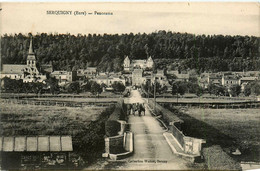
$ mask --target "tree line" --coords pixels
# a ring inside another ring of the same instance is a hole
[[[37,59],[39,64],[52,64],[55,70],[73,70],[90,66],[97,66],[99,71],[120,71],[123,69],[122,64],[126,54],[132,59],[145,59],[149,56],[153,56],[159,68],[169,67],[173,69],[183,70],[194,69],[198,72],[210,71],[214,72],[221,71],[232,71],[255,70],[260,70],[260,60],[259,56],[260,48],[259,44],[260,38],[253,36],[234,36],[212,35],[197,35],[185,33],[177,33],[169,31],[158,31],[148,34],[135,34],[131,33],[127,34],[102,34],[75,35],[67,34],[55,34],[39,33],[33,37],[33,44]],[[19,64],[26,63],[26,60],[31,34],[26,35],[20,34],[9,35],[5,34],[1,37],[1,55],[2,57],[1,64]]]
[[[252,81],[254,82],[249,83],[245,86],[243,91],[242,92],[242,87],[239,85],[232,85],[232,86],[228,88],[222,85],[214,84],[209,84],[207,88],[204,88],[199,85],[195,79],[191,78],[187,81],[178,81],[171,83],[172,90],[170,93],[173,95],[178,95],[182,96],[186,93],[189,93],[197,95],[199,97],[207,93],[211,95],[220,96],[230,96],[235,97],[243,95],[245,96],[249,96],[251,95],[256,96],[260,95],[260,81],[258,80]],[[156,95],[160,95],[168,92],[166,86],[162,85],[158,82],[155,83],[155,84],[148,81],[143,84],[142,85],[142,90],[144,90],[146,94],[144,96],[148,97],[148,93],[149,93],[149,97],[153,97],[155,91]]]
[[[1,92],[14,93],[32,93],[39,94],[50,93],[54,95],[56,94],[63,93],[77,94],[81,93],[90,92],[94,95],[99,96],[107,86],[103,82],[102,84],[98,84],[97,82],[90,80],[86,81],[85,83],[81,84],[78,82],[73,82],[69,83],[64,86],[59,86],[58,84],[58,80],[54,78],[51,77],[46,80],[46,83],[38,82],[29,82],[27,83],[22,80],[16,80],[5,77],[2,79],[0,79],[1,85]],[[119,82],[115,82],[110,86],[112,87],[114,92],[117,93],[121,93],[122,95],[123,91],[125,96],[125,88],[126,88],[123,83]]]

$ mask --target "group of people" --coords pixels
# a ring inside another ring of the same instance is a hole
[[[127,105],[127,109],[128,115],[133,114],[135,116],[136,111],[137,111],[139,116],[141,116],[142,113],[142,111],[145,117],[145,108],[144,103],[132,103],[134,104],[129,104]]]

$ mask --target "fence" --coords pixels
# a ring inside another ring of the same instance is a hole
[[[207,108],[216,109],[234,109],[251,108],[260,108],[260,102],[254,102],[256,101],[251,102],[250,101],[246,102],[233,102],[223,103],[201,103],[183,102],[178,102],[180,103],[174,102],[158,102],[163,106],[167,106],[165,105],[172,107],[180,106],[189,107],[195,107],[207,109]]]
[[[1,99],[2,102],[10,104],[16,104],[33,105],[51,106],[69,107],[81,107],[98,106],[102,106],[100,107],[106,106],[104,107],[110,106],[115,104],[117,102],[77,102],[65,101],[61,101],[43,100],[35,100],[29,99],[25,100],[11,99]]]

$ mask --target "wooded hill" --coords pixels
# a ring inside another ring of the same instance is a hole
[[[162,31],[146,34],[124,34],[120,35],[116,34],[112,35],[105,34],[103,35],[91,34],[87,35],[53,34],[39,33],[33,37],[33,44],[38,64],[47,64],[52,63],[55,70],[69,70],[81,68],[85,68],[88,66],[97,66],[100,71],[119,71],[123,69],[122,64],[126,54],[132,59],[146,59],[148,55],[153,57],[157,63],[157,67],[162,68],[168,67],[181,70],[194,69],[198,72],[209,71],[215,72],[220,71],[239,71],[260,70],[260,37],[248,36],[198,35],[183,33],[178,33]],[[1,37],[1,64],[17,64],[26,63],[26,59],[28,51],[31,34],[25,35],[21,34],[9,35],[6,34]]]

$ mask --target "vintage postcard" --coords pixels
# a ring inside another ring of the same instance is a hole
[[[260,122],[259,118],[260,98],[260,7],[258,2],[190,2],[67,2],[26,2],[0,3],[1,60],[0,71],[0,170],[95,170],[239,170],[260,169]]]

